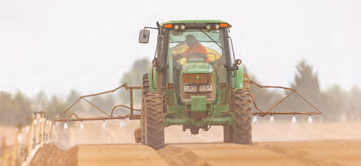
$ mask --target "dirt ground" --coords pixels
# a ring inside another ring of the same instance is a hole
[[[133,121],[127,122],[125,127],[120,127],[120,121],[107,121],[105,126],[102,127],[102,122],[94,122],[84,123],[84,129],[79,129],[79,124],[68,124],[69,129],[65,130],[62,128],[63,124],[58,124],[56,145],[49,143],[39,150],[30,164],[31,165],[118,165],[169,165],[173,166],[190,165],[272,165],[290,165],[297,166],[310,165],[335,166],[344,165],[357,166],[361,165],[361,123],[316,123],[310,124],[302,121],[295,123],[288,122],[270,123],[267,121],[261,121],[253,124],[253,145],[249,146],[222,143],[222,136],[223,132],[221,127],[212,127],[209,132],[201,131],[199,135],[190,135],[189,131],[183,132],[180,126],[166,128],[166,147],[156,151],[146,146],[139,145],[134,143],[133,133],[133,129],[139,126],[138,121]]]

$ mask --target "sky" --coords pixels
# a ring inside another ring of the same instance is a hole
[[[319,77],[321,90],[325,90],[336,84],[340,85],[343,89],[348,90],[353,86],[361,86],[361,66],[359,62],[361,53],[361,1],[355,0],[246,0],[230,1],[200,0],[196,1],[192,0],[173,1],[165,0],[140,1],[98,0],[64,0],[60,1],[50,0],[35,0],[29,1],[9,0],[0,0],[0,91],[7,91],[13,93],[20,91],[30,96],[36,95],[39,91],[43,90],[49,95],[67,96],[72,88],[83,94],[93,93],[113,89],[121,84],[120,79],[125,72],[129,71],[134,60],[145,58],[151,60],[154,54],[156,35],[155,30],[151,34],[150,43],[146,45],[138,43],[139,30],[146,26],[155,26],[156,21],[163,21],[183,19],[220,19],[230,22],[233,26],[230,33],[235,48],[236,58],[242,59],[243,63],[251,73],[257,77],[258,82],[264,85],[277,85],[289,87],[293,81],[296,70],[296,64],[304,59],[312,66]]]

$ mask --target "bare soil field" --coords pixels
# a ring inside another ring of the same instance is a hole
[[[56,146],[51,143],[47,144],[37,152],[30,165],[134,165],[168,165],[172,166],[195,165],[269,165],[273,166],[286,165],[299,166],[308,165],[335,166],[344,165],[357,166],[361,165],[361,123],[317,123],[309,124],[306,122],[293,123],[289,122],[270,123],[265,121],[258,122],[253,124],[253,145],[248,146],[242,145],[222,143],[223,133],[221,127],[213,127],[209,132],[201,131],[199,135],[190,135],[189,131],[183,133],[180,126],[166,128],[166,147],[157,151],[149,147],[140,145],[134,143],[133,133],[133,129],[140,125],[136,121],[127,123],[126,127],[120,127],[118,120],[113,122],[107,122],[105,127],[98,122],[91,124],[84,124],[84,129],[79,129],[78,124],[69,125],[69,129],[64,131],[61,123],[58,128]]]
[[[260,165],[277,166],[283,165],[302,166],[340,166],[344,165],[351,166],[359,166],[361,162],[361,141],[332,140],[332,141],[285,142],[278,142],[256,143],[250,146],[233,144],[213,143],[181,144],[169,144],[164,148],[157,151],[149,147],[136,144],[110,144],[106,145],[102,144],[94,145],[78,145],[66,151],[58,148],[52,144],[45,145],[44,148],[40,149],[35,156],[30,165],[111,165],[141,165],[156,166],[160,165],[167,166],[180,166],[189,165],[194,166],[241,165],[256,166]]]

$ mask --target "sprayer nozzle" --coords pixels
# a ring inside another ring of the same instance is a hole
[[[81,120],[80,129],[84,129],[84,126],[82,121]]]
[[[68,129],[67,123],[65,121],[64,126],[65,131],[67,129]]]
[[[274,117],[275,116],[271,115],[270,120],[270,122],[274,122]]]
[[[106,127],[106,124],[104,119],[102,125],[103,129],[107,128]]]
[[[313,121],[311,115],[309,115],[308,120],[309,123],[313,123]]]
[[[258,121],[257,115],[254,115],[252,122],[254,123]]]
[[[121,128],[124,128],[126,125],[125,120],[121,120],[120,125]]]
[[[296,123],[297,121],[296,117],[295,116],[294,114],[292,118],[292,123]]]

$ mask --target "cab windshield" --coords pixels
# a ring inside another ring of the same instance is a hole
[[[187,62],[187,58],[190,52],[201,53],[205,54],[208,57],[207,62],[211,63],[222,57],[223,51],[222,33],[218,30],[194,29],[188,29],[190,30],[179,31],[175,30],[171,30],[169,36],[169,55],[173,55],[172,59],[177,59],[177,62],[183,65]],[[194,48],[189,44],[188,40],[189,36],[194,36],[192,37],[195,41],[195,45]],[[179,55],[184,55],[187,57],[178,58]]]
[[[188,29],[183,31],[177,30],[169,30],[169,33],[167,41],[168,53],[168,61],[167,63],[168,67],[168,71],[169,83],[177,82],[183,65],[184,65],[191,61],[191,60],[202,61],[209,63],[218,72],[219,78],[221,82],[226,82],[227,72],[225,67],[226,61],[225,49],[223,37],[224,33],[222,29],[217,30],[195,29]]]

